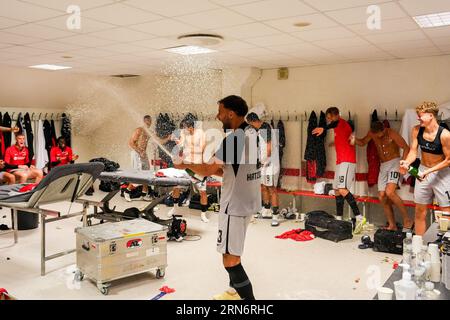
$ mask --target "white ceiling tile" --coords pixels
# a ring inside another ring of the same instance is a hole
[[[446,46],[450,45],[450,36],[446,36],[448,37],[437,38],[433,38],[432,41],[435,44],[439,46]]]
[[[49,8],[61,11],[66,12],[68,7],[71,5],[76,5],[80,7],[81,11],[92,8],[116,2],[116,0],[22,0],[22,1]]]
[[[200,0],[178,1],[156,0],[126,0],[124,4],[149,11],[167,17],[171,17],[189,14],[209,10],[218,9],[219,7],[207,0]]]
[[[399,3],[411,16],[422,15],[433,13],[446,12],[450,11],[450,1],[446,0],[400,0]]]
[[[372,35],[365,36],[366,39],[371,42],[377,44],[393,42],[413,40],[417,40],[426,39],[426,37],[422,31],[420,30],[415,30],[411,31],[408,31],[388,33],[384,34]]]
[[[391,1],[392,0],[302,0],[306,3],[320,11],[328,11],[348,8],[359,7],[365,6],[366,7],[370,5]]]
[[[105,23],[90,19],[83,16],[81,22],[80,29],[72,29],[68,31],[70,31],[75,33],[82,34],[94,32],[108,29],[115,28],[115,25]],[[70,15],[65,15],[59,17],[46,20],[38,22],[38,24],[43,25],[62,30],[68,30],[67,21]]]
[[[29,37],[13,34],[2,31],[0,31],[0,43],[6,44],[17,45],[21,45],[33,43],[42,41],[41,39]]]
[[[89,66],[91,65],[98,66],[107,66],[109,65],[114,61],[107,58],[109,57],[102,58],[88,57],[87,57],[77,57],[76,61],[80,61],[79,62]]]
[[[255,19],[259,21],[264,20],[269,20],[287,17],[316,13],[317,11],[297,0],[267,0],[261,1],[231,7],[233,10],[242,14],[248,17]]]
[[[111,56],[116,54],[117,53],[113,52],[99,48],[82,48],[84,49],[73,50],[71,53],[76,57],[80,56],[87,57],[91,57],[95,58],[99,57],[106,57]]]
[[[23,24],[27,23],[26,22],[18,20],[6,18],[4,17],[0,17],[0,29],[8,28],[10,27],[17,26]]]
[[[287,45],[283,45],[277,46],[272,48],[273,51],[282,52],[290,55],[294,55],[296,56],[307,53],[312,55],[317,54],[329,54],[329,52],[312,44],[308,43],[299,43],[297,44]]]
[[[423,39],[421,40],[399,41],[395,42],[385,43],[381,43],[377,44],[377,47],[381,49],[389,51],[390,50],[413,50],[419,48],[430,47],[434,46],[433,42],[427,39]]]
[[[157,59],[164,59],[168,57],[172,56],[170,53],[163,50],[156,50],[152,49],[146,51],[133,53],[133,55],[139,58],[140,59],[146,58],[150,60]]]
[[[45,8],[31,4],[22,2],[15,0],[2,0],[0,3],[0,12],[1,16],[8,18],[15,19],[23,21],[30,22],[47,19],[61,15],[61,12],[54,10]]]
[[[450,37],[450,26],[447,26],[445,27],[427,28],[422,30],[430,37],[433,38],[435,38]]]
[[[42,55],[47,54],[52,52],[48,50],[47,50],[30,47],[26,46],[25,46],[20,45],[11,47],[3,49],[2,48],[2,52],[6,52],[24,56]]]
[[[6,29],[4,31],[24,36],[39,38],[45,40],[51,40],[59,38],[68,37],[74,35],[73,33],[60,30],[32,23],[14,27]]]
[[[109,40],[117,42],[128,42],[148,39],[155,38],[149,34],[138,31],[128,29],[128,28],[121,27],[119,28],[110,29],[92,33],[90,35]]]
[[[413,30],[418,30],[419,28],[415,21],[409,17],[407,18],[396,19],[388,20],[383,20],[381,24],[381,29],[377,30],[377,29],[372,30],[367,28],[367,24],[363,24],[347,25],[347,28],[360,35],[367,35],[387,33],[404,31]]]
[[[340,23],[345,24],[362,24],[366,23],[370,16],[367,12],[367,7],[356,7],[358,8],[353,8],[334,11],[327,12],[326,14]],[[408,17],[398,4],[391,2],[388,3],[381,4],[379,5],[380,9],[382,22],[389,19],[394,19]]]
[[[109,23],[120,26],[124,26],[137,24],[156,20],[161,19],[161,16],[139,9],[124,5],[120,3],[115,4],[106,6],[93,9],[89,9],[84,11],[83,16],[97,20],[102,22]]]
[[[239,14],[227,9],[219,9],[210,11],[209,11],[177,17],[177,20],[196,26],[200,28],[209,29],[214,29],[248,23],[253,22],[252,20]]]
[[[228,7],[243,4],[253,2],[255,2],[255,0],[210,0],[210,2],[217,4]]]
[[[214,32],[225,37],[230,37],[236,39],[243,39],[247,38],[265,36],[277,34],[281,32],[262,23],[252,23],[248,24],[225,28],[215,29]]]
[[[388,52],[394,56],[398,57],[399,58],[407,58],[420,57],[424,56],[439,55],[443,53],[440,50],[435,47],[428,47],[426,48],[419,48],[412,50],[399,49],[397,50],[389,50]]]
[[[175,46],[182,45],[176,39],[166,38],[159,37],[161,38],[156,38],[148,40],[135,41],[133,44],[139,46],[152,49],[162,49]]]
[[[325,28],[319,29],[307,30],[294,33],[291,34],[295,36],[306,41],[315,41],[333,39],[354,37],[355,34],[343,27],[339,26],[340,27]]]
[[[230,40],[224,39],[226,40],[215,49],[224,52],[232,50],[244,50],[250,48],[254,48],[255,46],[246,42],[241,41],[237,40]]]
[[[265,21],[265,24],[269,25],[282,31],[290,33],[297,32],[301,30],[308,30],[322,28],[333,27],[338,25],[338,24],[323,14],[315,14],[307,15],[285,18],[275,20]],[[293,24],[301,22],[307,22],[312,24],[305,27],[298,27]]]
[[[161,37],[168,36],[177,36],[198,31],[198,28],[172,19],[164,19],[161,20],[130,26],[131,29],[138,30],[150,34]]]
[[[7,60],[13,60],[18,58],[25,57],[25,55],[21,54],[7,52],[3,50],[0,50],[0,61]]]
[[[302,41],[297,38],[294,37],[286,34],[281,34],[279,35],[275,35],[260,37],[246,39],[246,42],[252,43],[252,44],[260,46],[273,46],[289,44],[294,44]]]
[[[109,51],[117,53],[121,53],[125,54],[128,53],[141,52],[146,51],[146,48],[139,46],[134,45],[131,43],[123,43],[121,44],[117,43],[119,44],[110,45],[99,48],[100,49]]]
[[[332,54],[325,56],[326,55],[314,57],[308,57],[308,60],[315,63],[320,64],[328,64],[343,63],[348,62],[351,60],[349,58],[343,57],[339,55],[335,54]]]
[[[56,52],[68,51],[75,50],[83,48],[82,46],[70,44],[63,43],[55,41],[42,41],[44,42],[39,42],[27,45],[30,47],[34,47],[35,48],[48,50]]]
[[[314,44],[325,49],[339,48],[346,47],[366,46],[370,46],[368,42],[358,37],[352,37],[354,38],[333,39],[317,41],[313,42],[313,44]]]
[[[76,35],[74,36],[61,39],[57,40],[60,42],[89,47],[105,46],[107,45],[114,44],[114,42],[109,40],[103,39],[102,39],[88,35]]]
[[[388,54],[378,49],[375,46],[367,45],[365,46],[359,46],[353,47],[351,46],[329,49],[333,52],[348,58],[356,59],[367,58],[393,58]]]
[[[232,51],[229,52],[231,53],[238,56],[245,57],[249,57],[249,58],[257,56],[266,55],[271,55],[275,53],[275,52],[265,48],[249,48],[251,49]]]

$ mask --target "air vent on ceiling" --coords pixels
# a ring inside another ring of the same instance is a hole
[[[111,75],[111,77],[125,78],[138,77],[139,77],[139,75],[129,74],[120,74],[116,75]]]
[[[182,35],[178,37],[178,41],[179,40],[185,44],[189,45],[208,46],[212,46],[217,45],[223,42],[224,38],[223,37],[219,35],[209,34],[185,34],[187,35]]]

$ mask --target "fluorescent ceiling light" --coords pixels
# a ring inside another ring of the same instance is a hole
[[[40,65],[28,66],[31,68],[41,69],[48,70],[56,71],[59,70],[70,69],[73,67],[67,66],[62,66],[46,64],[42,64]]]
[[[421,28],[426,28],[437,27],[446,26],[450,25],[450,12],[444,12],[440,13],[430,14],[418,16],[412,17]]]
[[[182,45],[184,46],[180,46],[164,49],[164,50],[168,52],[184,55],[204,54],[209,53],[216,52],[218,51],[207,48],[196,46],[192,46]]]

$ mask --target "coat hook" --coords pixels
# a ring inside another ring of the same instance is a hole
[[[385,109],[385,121],[387,118],[387,109]]]
[[[39,113],[39,117],[38,120],[41,120],[41,117],[42,113]]]
[[[348,115],[349,115],[348,119],[351,120],[351,115],[350,111],[348,111]]]
[[[397,121],[398,117],[398,113],[396,108],[395,113],[395,118]]]
[[[287,121],[290,121],[290,115],[288,110],[287,112],[287,116],[288,114]]]

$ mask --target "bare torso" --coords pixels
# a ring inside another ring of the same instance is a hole
[[[400,148],[391,136],[391,131],[389,128],[381,139],[377,137],[373,134],[370,135],[375,144],[376,145],[380,161],[383,163],[400,157]]]
[[[433,167],[444,160],[445,159],[445,155],[444,154],[438,155],[425,152],[421,151],[421,164],[429,168]],[[423,138],[428,142],[432,143],[436,138],[436,136],[438,132],[438,130],[435,131],[430,133],[425,130],[423,133]],[[420,145],[419,148],[420,150]]]

